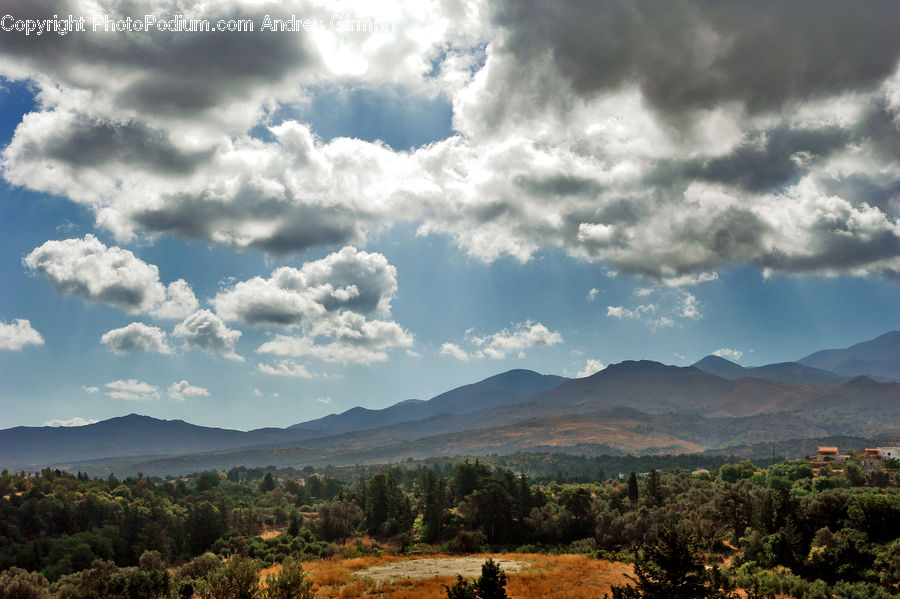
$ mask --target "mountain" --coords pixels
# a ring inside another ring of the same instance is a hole
[[[139,456],[166,456],[213,452],[255,447],[288,446],[322,437],[333,438],[338,435],[426,419],[443,414],[463,414],[493,406],[503,406],[523,400],[532,394],[556,386],[566,378],[525,370],[513,370],[444,393],[428,401],[406,400],[383,410],[373,410],[357,407],[339,415],[332,415],[284,429],[272,428],[243,431],[198,426],[179,420],[164,420],[133,414],[79,427],[17,427],[0,431],[0,467],[33,469],[45,466],[104,458]],[[437,424],[437,432],[469,427],[467,419],[460,419],[448,425]],[[399,428],[416,432],[407,425]]]
[[[0,467],[32,470],[46,466],[97,472],[174,474],[241,465],[363,464],[441,455],[545,451],[594,454],[700,452],[768,441],[841,435],[856,438],[894,438],[900,418],[900,384],[862,376],[837,375],[807,364],[787,363],[747,368],[711,355],[690,367],[671,366],[646,360],[621,362],[585,378],[569,379],[522,370],[510,371],[443,393],[427,401],[408,400],[380,410],[357,408],[283,429],[271,428],[243,432],[131,415],[77,428],[21,427],[0,431]],[[846,349],[857,352],[842,362],[890,362],[891,335]]]
[[[732,379],[751,377],[794,384],[812,384],[829,387],[834,387],[845,384],[853,377],[844,375],[794,362],[777,363],[756,367],[744,367],[719,356],[709,355],[692,365],[703,371],[723,378]]]
[[[797,361],[804,365],[835,372],[843,375],[856,376],[865,375],[870,377],[900,381],[900,331],[891,331],[872,340],[859,343],[843,349],[829,349],[815,352]]]
[[[293,425],[289,428],[317,431],[327,431],[334,434],[375,428],[405,422],[423,420],[444,414],[465,414],[488,408],[518,403],[535,394],[555,387],[569,379],[553,375],[543,375],[530,370],[516,369],[496,375],[475,383],[459,387],[441,394],[427,401],[409,400],[378,410],[355,407],[345,412]]]

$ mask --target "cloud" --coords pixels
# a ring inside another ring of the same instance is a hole
[[[456,344],[447,342],[442,344],[440,352],[440,355],[449,356],[461,361],[469,361],[469,354],[458,345]]]
[[[110,350],[118,354],[141,352],[152,352],[164,354],[171,354],[173,350],[167,345],[166,333],[158,328],[138,322],[134,322],[122,328],[110,330],[101,337],[101,343],[108,346]]]
[[[634,291],[636,296],[643,297],[658,292],[660,296],[656,302],[636,305],[631,307],[607,305],[607,317],[619,320],[630,320],[643,321],[654,330],[673,326],[681,321],[702,319],[701,302],[692,294],[677,287],[670,289],[664,287],[661,291],[656,288],[640,288]]]
[[[592,359],[588,359],[584,367],[576,376],[578,378],[582,378],[590,376],[596,373],[605,369],[607,367],[600,360]]]
[[[28,319],[17,319],[10,324],[0,320],[0,350],[7,350],[16,351],[20,350],[27,345],[44,345],[44,340],[40,333],[34,329]]]
[[[105,384],[105,394],[111,398],[132,401],[143,401],[159,399],[160,391],[158,387],[149,384],[132,378],[124,380],[116,380]]]
[[[219,354],[228,359],[236,361],[244,361],[242,357],[235,353],[234,348],[237,341],[242,335],[241,331],[229,329],[223,320],[208,310],[199,310],[186,318],[174,328],[173,335],[182,338],[187,346],[198,348],[209,353]]]
[[[541,249],[559,250],[618,272],[643,275],[665,286],[688,286],[719,269],[747,265],[765,272],[900,277],[898,116],[900,112],[898,13],[891,1],[875,1],[864,11],[839,0],[749,6],[736,0],[584,4],[531,2],[397,4],[394,33],[349,35],[323,29],[306,36],[251,33],[32,36],[10,31],[0,52],[0,75],[35,86],[38,106],[22,119],[2,156],[3,177],[11,184],[66,197],[94,212],[97,224],[125,243],[137,236],[171,235],[281,254],[366,241],[368,237],[396,224],[411,224],[419,235],[445,234],[470,255],[489,262],[505,255],[525,262]],[[441,92],[452,104],[453,135],[420,148],[395,150],[382,143],[345,138],[319,139],[313,127],[288,118],[320,90],[377,88],[430,97]],[[161,285],[118,285],[103,279],[94,287],[62,277],[58,281],[66,293],[163,318],[182,318],[198,307],[188,301],[176,315],[165,310]],[[222,304],[249,320],[303,322],[308,307],[270,278],[254,282],[270,294],[271,314]],[[266,4],[201,3],[186,11],[189,18],[252,18],[261,21]],[[16,0],[16,18],[44,18],[60,12],[59,2]],[[287,13],[331,16],[326,3],[295,1],[280,7]],[[135,13],[166,14],[172,7],[161,0],[139,0]],[[95,2],[72,0],[64,7],[74,15],[96,12]],[[107,2],[103,9],[114,17],[130,10]],[[361,295],[328,300],[340,303],[367,302]]]
[[[253,391],[253,395],[256,397],[262,397],[263,395],[263,393],[258,389],[256,387]]]
[[[490,335],[482,336],[471,335],[471,330],[467,332],[467,340],[475,347],[468,352],[455,343],[444,343],[441,348],[440,354],[452,357],[462,361],[487,358],[496,359],[506,358],[508,354],[517,354],[519,358],[524,357],[524,350],[533,347],[551,346],[563,342],[563,337],[560,333],[549,330],[545,325],[528,320],[523,323],[516,323],[509,328]]]
[[[193,313],[200,307],[196,297],[187,282],[182,279],[178,279],[167,286],[166,291],[166,300],[150,313],[157,318],[164,319],[181,319]]]
[[[85,391],[90,394],[94,394],[98,392],[99,392],[100,388],[96,386],[87,386],[83,385],[82,388]]]
[[[327,405],[327,404],[331,403],[332,399],[333,398],[327,397],[323,397],[325,398],[317,398],[315,401],[319,403]]]
[[[74,417],[67,420],[57,419],[46,421],[41,426],[50,427],[74,427],[83,426],[96,423],[99,421],[95,419],[86,419],[79,417]]]
[[[712,352],[712,354],[720,357],[728,359],[732,361],[738,361],[743,356],[743,352],[739,350],[726,348],[719,348]]]
[[[182,402],[188,397],[210,396],[207,389],[190,385],[187,380],[181,380],[170,385],[167,390],[169,398],[175,401]]]
[[[130,251],[114,246],[108,247],[93,235],[88,234],[82,239],[68,239],[60,241],[48,241],[25,256],[24,263],[31,271],[48,279],[59,295],[73,295],[87,301],[114,306],[132,314],[150,312],[159,317],[171,318],[181,313],[188,306],[197,304],[196,299],[185,281],[179,280],[166,287],[160,282],[158,268],[139,259]]]
[[[347,247],[320,260],[306,263],[301,268],[283,267],[276,269],[267,280],[260,277],[237,283],[231,288],[219,293],[212,301],[218,314],[228,320],[236,320],[253,325],[294,325],[306,322],[313,323],[338,310],[350,310],[362,313],[389,314],[391,301],[397,289],[396,270],[382,254],[364,252],[352,247]]]
[[[346,312],[332,320],[321,322],[306,336],[277,335],[271,340],[263,344],[257,349],[258,353],[297,357],[306,356],[329,362],[338,362],[346,364],[367,364],[386,361],[388,357],[385,350],[397,347],[411,347],[414,340],[412,335],[393,322],[376,320],[368,321],[362,316],[350,312]],[[332,340],[317,344],[316,338],[324,337]]]
[[[291,361],[283,360],[277,362],[274,366],[263,363],[259,363],[257,368],[261,372],[265,374],[301,378],[315,378],[317,375],[311,372],[304,365]]]
[[[598,288],[593,288],[588,292],[587,297],[588,301],[592,301],[591,302],[595,300],[599,292]]]

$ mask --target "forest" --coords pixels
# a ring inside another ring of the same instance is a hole
[[[736,588],[751,597],[843,598],[896,597],[900,580],[900,477],[894,470],[864,470],[856,462],[815,470],[804,461],[785,461],[762,469],[746,459],[694,471],[676,467],[607,475],[593,458],[523,454],[498,460],[462,459],[398,464],[359,471],[354,479],[312,469],[236,468],[223,472],[208,471],[177,478],[97,478],[55,470],[0,474],[0,599],[173,598],[225,599],[327,596],[324,583],[312,580],[305,566],[316,561],[373,554],[416,556],[435,554],[580,554],[600,564],[612,561],[631,564],[631,582],[611,588],[611,597],[736,597]],[[447,597],[506,596],[504,572],[490,562],[478,580],[462,580],[446,588]],[[264,568],[279,564],[278,573],[265,575]],[[477,585],[493,580],[491,593]]]

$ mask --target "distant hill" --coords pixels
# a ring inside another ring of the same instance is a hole
[[[522,451],[598,454],[703,452],[789,439],[845,437],[850,438],[895,438],[900,420],[900,382],[881,382],[867,375],[848,377],[806,364],[786,363],[747,368],[711,355],[690,367],[678,367],[645,360],[621,362],[585,378],[571,379],[516,369],[441,394],[427,401],[407,400],[381,410],[357,408],[283,429],[269,428],[245,432],[192,425],[179,420],[166,421],[133,414],[78,428],[20,427],[0,431],[0,467],[32,470],[46,466],[122,473],[177,474],[242,465],[290,465],[361,464],[456,454],[501,454]],[[872,361],[872,356],[890,356],[896,333],[846,349],[811,355],[816,364],[846,358],[840,365]]]
[[[900,381],[900,331],[892,331],[869,341],[862,342],[843,349],[829,349],[816,352],[798,360],[799,363],[816,368],[832,371],[843,375],[856,376],[864,375],[872,377]]]
[[[462,386],[441,394],[427,401],[409,400],[378,410],[356,407],[345,412],[293,425],[289,428],[340,433],[369,429],[405,422],[422,420],[445,414],[465,414],[488,408],[522,402],[534,394],[553,388],[569,379],[553,375],[544,375],[528,370],[518,369],[502,373],[472,384]]]
[[[796,362],[788,362],[771,364],[757,367],[744,367],[719,356],[709,355],[692,365],[705,372],[729,379],[736,379],[746,377],[751,377],[794,384],[812,384],[829,387],[835,387],[845,384],[853,377],[809,366]]]
[[[282,429],[265,429],[249,432],[198,426],[179,420],[161,420],[136,414],[130,414],[89,425],[76,427],[17,427],[0,431],[0,465],[18,468],[39,467],[52,463],[76,459],[85,460],[96,458],[143,455],[168,455],[210,451],[270,443],[297,442],[303,437],[295,432],[287,433]]]

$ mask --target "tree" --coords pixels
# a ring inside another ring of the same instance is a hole
[[[422,540],[427,543],[439,541],[442,537],[445,518],[448,505],[448,496],[445,479],[438,477],[432,470],[426,470],[422,475],[419,491],[419,510],[422,515],[423,530],[422,535]]]
[[[492,558],[489,558],[482,566],[482,574],[476,582],[476,597],[479,599],[509,599],[506,590],[506,585],[507,581],[505,573],[500,567]]]
[[[638,485],[637,478],[635,472],[631,472],[628,479],[627,486],[627,494],[629,501],[633,507],[637,504],[638,498]]]
[[[262,482],[260,484],[260,491],[264,492],[268,492],[274,490],[277,486],[271,472],[267,472],[264,477]]]
[[[654,468],[649,471],[645,481],[647,495],[655,505],[660,505],[663,501],[664,498],[660,473]]]
[[[507,581],[505,573],[493,559],[489,558],[482,566],[482,575],[473,582],[458,575],[456,583],[451,587],[444,586],[448,599],[509,599],[505,589]]]
[[[634,565],[635,577],[629,577],[635,585],[615,586],[611,587],[612,599],[730,599],[738,597],[728,588],[723,588],[726,583],[716,567],[708,572],[698,554],[695,540],[687,534],[681,531],[661,527],[658,531],[655,541],[644,546],[639,552]]]

